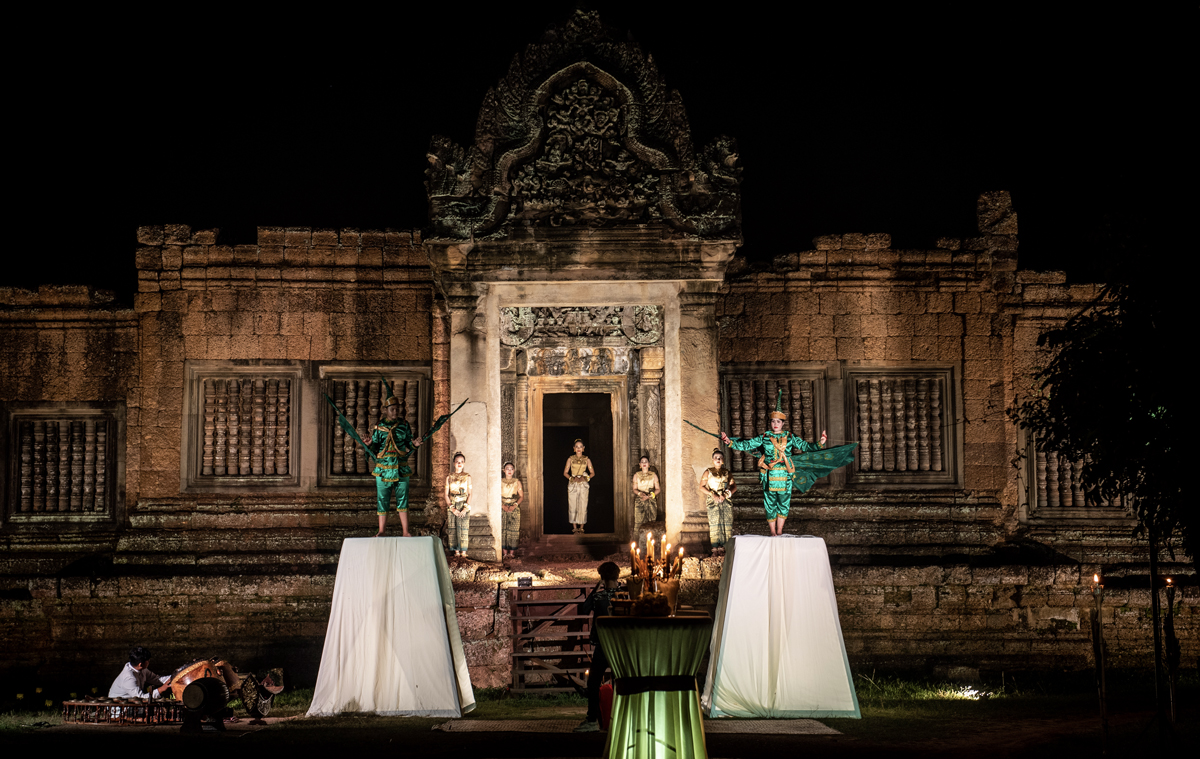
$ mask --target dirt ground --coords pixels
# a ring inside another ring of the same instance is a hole
[[[490,732],[448,733],[431,729],[445,719],[363,717],[318,719],[290,718],[268,720],[267,726],[250,725],[246,720],[229,725],[226,732],[184,736],[177,727],[105,727],[72,725],[0,734],[6,756],[101,756],[117,752],[153,755],[217,757],[232,752],[245,756],[347,757],[394,751],[414,756],[501,757],[596,757],[604,755],[605,734],[550,734]],[[706,738],[709,757],[878,757],[1023,757],[1102,756],[1103,744],[1097,712],[1076,701],[1057,711],[1052,707],[1025,708],[980,706],[974,716],[969,705],[945,718],[866,717],[862,720],[821,720],[844,734],[832,736],[737,734],[713,733]],[[1133,702],[1111,713],[1108,757],[1152,756],[1200,744],[1200,708],[1185,708],[1179,712],[1174,738],[1152,721],[1154,713]],[[563,718],[562,710],[556,709],[539,716]]]

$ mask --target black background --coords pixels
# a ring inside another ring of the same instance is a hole
[[[684,98],[697,147],[724,132],[738,139],[744,164],[744,255],[762,263],[783,252],[807,249],[816,234],[888,231],[896,248],[931,246],[938,237],[973,235],[975,199],[980,190],[1009,189],[1019,212],[1022,268],[1067,270],[1075,280],[1116,279],[1130,262],[1117,240],[1155,235],[1154,262],[1172,264],[1195,249],[1187,237],[1195,159],[1183,111],[1194,99],[1194,64],[1176,30],[1194,29],[1196,8],[1066,4],[840,4],[770,10],[769,4],[727,4],[703,11],[694,3],[597,2],[604,22],[630,32]],[[175,223],[222,229],[222,243],[254,243],[257,225],[412,229],[425,225],[424,154],[434,133],[470,145],[480,102],[517,52],[570,14],[572,2],[471,5],[438,3],[369,12],[279,6],[272,14],[250,6],[158,7],[140,16],[112,10],[55,11],[12,30],[20,42],[8,80],[10,213],[2,284],[82,283],[117,290],[127,302],[136,288],[133,258],[137,225]]]

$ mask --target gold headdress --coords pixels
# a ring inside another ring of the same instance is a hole
[[[782,409],[783,393],[782,387],[778,391],[775,409],[774,411],[770,413],[769,418],[773,420],[778,419],[783,421],[787,421],[787,416]]]

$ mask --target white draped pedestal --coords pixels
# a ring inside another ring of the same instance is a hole
[[[431,537],[345,539],[340,556],[327,631],[315,693],[307,716],[330,715],[348,712],[439,717],[458,717],[474,708],[474,697],[457,622],[449,568],[440,542]]]
[[[710,651],[710,663],[701,706],[710,717],[778,718],[861,717],[841,630],[828,556],[824,540],[812,536],[792,537],[737,536],[728,546],[720,583],[718,604]]]

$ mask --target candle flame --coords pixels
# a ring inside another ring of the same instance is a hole
[[[1098,574],[1094,574],[1094,575],[1093,579],[1094,583],[1098,584],[1100,580]]]
[[[648,531],[647,536],[647,540],[651,540],[652,538],[652,531]]]
[[[679,548],[679,555],[682,556],[683,556],[684,552],[684,548],[685,547],[681,546]]]
[[[631,542],[631,550],[634,550],[636,547],[636,542]]]
[[[1172,578],[1167,577],[1169,578],[1166,578],[1166,582],[1169,586],[1173,582]]]

